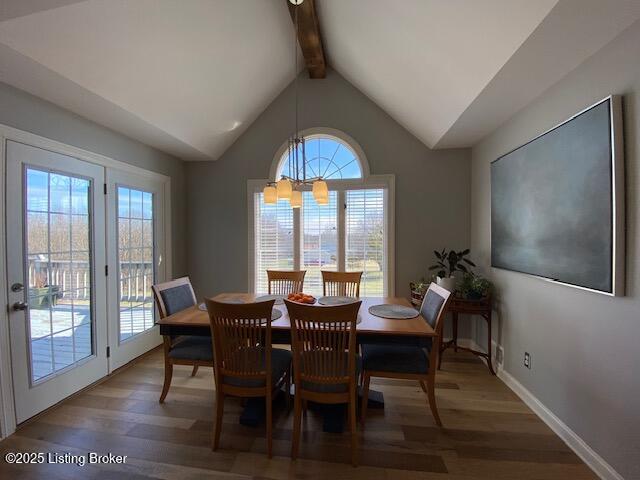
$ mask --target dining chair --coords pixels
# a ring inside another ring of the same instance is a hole
[[[378,377],[417,380],[428,397],[429,405],[433,416],[438,426],[442,427],[442,423],[437,410],[435,395],[435,375],[443,325],[443,318],[451,293],[447,290],[431,282],[421,305],[420,313],[425,320],[436,331],[436,336],[429,338],[424,345],[383,344],[375,343],[365,343],[361,344],[363,368],[362,376],[363,380],[361,414],[361,420],[364,427],[367,410],[369,385],[371,377]]]
[[[163,342],[165,373],[163,386],[159,402],[163,403],[168,393],[171,383],[174,365],[188,365],[193,367],[191,376],[195,376],[199,366],[208,366],[213,367],[213,355],[210,336],[175,336],[163,335]],[[194,291],[188,277],[183,277],[168,282],[152,285],[153,294],[161,319],[193,306],[197,303]]]
[[[268,286],[268,295],[281,295],[285,296],[292,293],[299,293],[303,291],[304,278],[307,271],[289,271],[267,270]]]
[[[295,389],[294,408],[294,420],[291,455],[294,460],[298,455],[303,405],[308,401],[327,404],[348,404],[348,416],[351,435],[351,449],[352,465],[357,466],[357,452],[358,446],[356,424],[356,381],[360,367],[360,359],[356,352],[356,323],[361,301],[343,305],[322,307],[302,304],[285,299],[291,326],[291,344],[293,359]]]
[[[361,279],[363,272],[344,272],[322,271],[323,287],[323,296],[338,296],[359,297]]]
[[[225,396],[247,397],[265,397],[266,417],[267,454],[270,459],[272,455],[272,400],[281,388],[285,386],[285,394],[289,405],[291,366],[292,353],[288,350],[272,348],[271,318],[274,300],[245,304],[222,303],[207,299],[206,304],[209,315],[215,361],[216,405],[216,418],[213,436],[212,450],[218,450],[222,425]]]

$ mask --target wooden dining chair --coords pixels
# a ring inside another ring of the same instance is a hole
[[[212,450],[218,450],[222,425],[225,396],[248,397],[265,397],[266,412],[267,453],[270,459],[272,455],[272,400],[283,385],[289,402],[292,353],[288,350],[272,348],[271,316],[274,300],[245,304],[222,303],[207,299],[206,304],[210,319],[215,363],[216,403],[216,418],[213,436]]]
[[[435,395],[435,375],[442,333],[444,313],[450,297],[449,291],[431,282],[421,305],[420,313],[427,323],[431,324],[437,335],[429,339],[425,345],[382,344],[376,343],[362,343],[363,380],[361,418],[363,426],[366,418],[369,386],[371,377],[378,377],[417,380],[428,397],[429,406],[437,425],[441,427],[442,423],[437,410]]]
[[[208,366],[213,367],[213,355],[210,336],[175,336],[163,335],[163,342],[165,371],[164,382],[159,402],[163,403],[168,393],[171,383],[174,365],[187,365],[193,367],[191,376],[195,376],[199,366]],[[188,276],[170,281],[152,286],[153,294],[161,319],[193,306],[198,302]]]
[[[356,353],[356,321],[361,302],[359,301],[345,305],[320,307],[297,303],[285,299],[290,318],[295,388],[293,437],[291,455],[293,460],[297,458],[300,440],[303,403],[309,401],[328,404],[348,404],[348,416],[351,435],[351,444],[352,464],[357,466],[357,457],[358,447],[356,425],[356,381],[358,374],[360,360]]]
[[[336,296],[359,297],[361,279],[363,272],[344,272],[322,271],[323,287],[323,296]]]
[[[304,279],[306,271],[289,271],[267,270],[268,284],[268,295],[281,295],[285,296],[292,293],[299,293],[303,291]]]

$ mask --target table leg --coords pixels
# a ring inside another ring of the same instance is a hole
[[[453,333],[452,331],[453,340],[454,352],[458,352],[458,346],[457,342],[458,338],[458,313],[456,312],[452,312],[452,327]]]
[[[497,375],[492,365],[492,334],[491,319],[492,315],[490,311],[485,318],[487,322],[488,338],[487,353],[488,351],[487,360],[487,364],[490,371],[493,375]]]

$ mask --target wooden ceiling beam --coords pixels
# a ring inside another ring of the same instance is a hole
[[[288,1],[290,0],[283,0],[287,3],[292,20],[295,26],[295,16],[297,11],[298,32],[297,33],[298,40],[303,54],[310,78],[315,79],[321,79],[326,77],[326,64],[315,4],[315,0],[304,0],[302,4],[295,6]]]

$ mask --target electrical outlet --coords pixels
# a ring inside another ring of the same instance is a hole
[[[529,369],[531,369],[531,355],[527,352],[525,352],[524,355],[524,366]]]
[[[504,358],[504,354],[503,347],[499,346],[496,348],[495,359],[496,363],[502,366]]]

